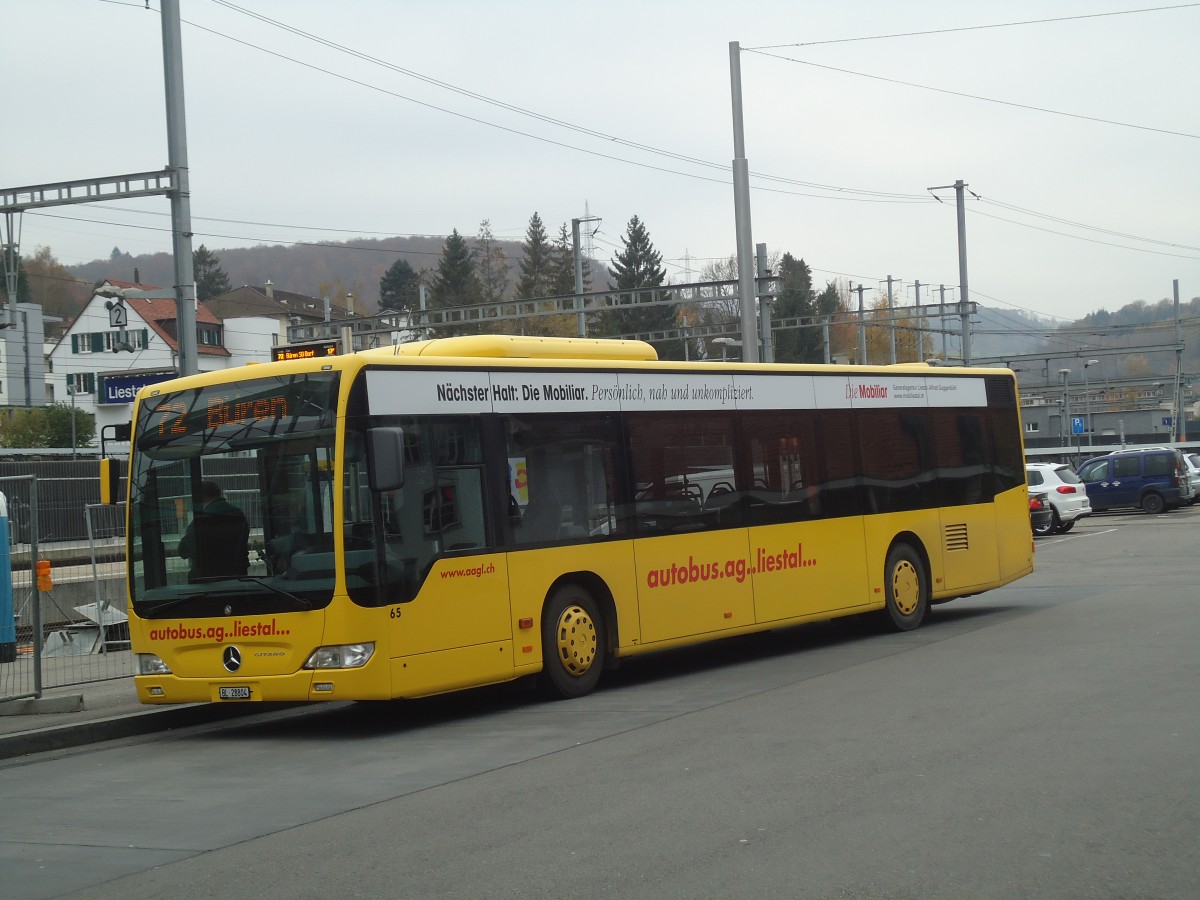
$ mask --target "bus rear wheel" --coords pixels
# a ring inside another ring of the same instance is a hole
[[[895,631],[909,631],[918,627],[924,619],[929,607],[929,591],[928,578],[921,555],[908,543],[899,543],[892,548],[887,557],[884,576],[885,608],[883,612],[884,621]]]
[[[543,690],[554,699],[569,699],[584,696],[594,689],[602,673],[606,646],[605,624],[598,605],[592,596],[580,586],[569,583],[557,589],[549,599],[543,614]]]

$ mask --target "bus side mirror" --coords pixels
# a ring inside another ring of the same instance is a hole
[[[100,462],[100,487],[101,503],[107,505],[118,504],[123,499],[119,489],[123,466],[119,460],[112,458],[102,458]]]
[[[371,490],[377,492],[384,492],[396,490],[402,487],[404,482],[404,432],[402,427],[395,426],[371,428],[367,430],[368,483]]]

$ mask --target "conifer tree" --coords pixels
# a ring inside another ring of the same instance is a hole
[[[544,226],[539,214],[535,211],[531,217],[527,228],[526,239],[522,246],[523,256],[520,265],[521,273],[516,286],[516,297],[524,299],[548,296],[552,276],[551,271],[552,262],[551,251]]]
[[[380,279],[380,300],[382,308],[408,311],[415,310],[419,304],[419,288],[420,278],[407,260],[397,259]]]
[[[802,259],[798,260],[789,253],[785,253],[780,261],[779,274],[782,281],[780,296],[775,300],[773,318],[812,317],[817,313],[810,266]],[[823,359],[821,331],[816,327],[784,329],[775,333],[775,359],[780,362],[819,362]]]
[[[193,253],[193,267],[197,300],[203,301],[227,292],[232,289],[228,276],[221,266],[219,257],[210,251],[202,244]]]
[[[473,254],[465,239],[454,229],[445,241],[442,254],[436,266],[432,287],[431,305],[435,308],[448,308],[479,303],[481,299],[480,285],[476,275]],[[436,329],[438,337],[474,330],[469,328],[452,327]]]
[[[643,223],[635,214],[628,223],[626,233],[622,238],[622,248],[611,260],[610,270],[614,280],[610,282],[609,289],[615,291],[662,286],[666,280],[665,272],[661,266],[662,256],[655,248]],[[608,336],[621,336],[675,328],[677,324],[676,310],[670,305],[657,305],[643,308],[626,308],[609,311],[600,317],[601,327]],[[654,342],[661,358],[680,358],[684,349],[680,341]]]
[[[574,255],[574,245],[567,226],[564,222],[560,228],[560,232],[553,245],[552,254],[553,261],[550,288],[550,295],[555,296],[563,296],[575,293]],[[583,259],[583,275],[584,289],[586,292],[590,274],[587,259]]]
[[[478,233],[475,240],[475,258],[483,302],[496,302],[505,298],[508,287],[510,268],[505,252],[491,231],[490,220],[484,219],[480,224]]]

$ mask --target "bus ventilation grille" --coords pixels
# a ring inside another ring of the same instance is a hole
[[[949,525],[945,527],[945,546],[947,551],[965,550],[969,550],[968,527],[964,522],[960,524]]]

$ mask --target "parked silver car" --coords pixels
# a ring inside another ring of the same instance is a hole
[[[1045,493],[1053,512],[1050,522],[1039,529],[1036,525],[1033,533],[1040,535],[1069,532],[1079,519],[1091,515],[1092,509],[1085,487],[1076,473],[1069,466],[1059,463],[1030,463],[1026,465],[1028,491],[1031,495]]]

